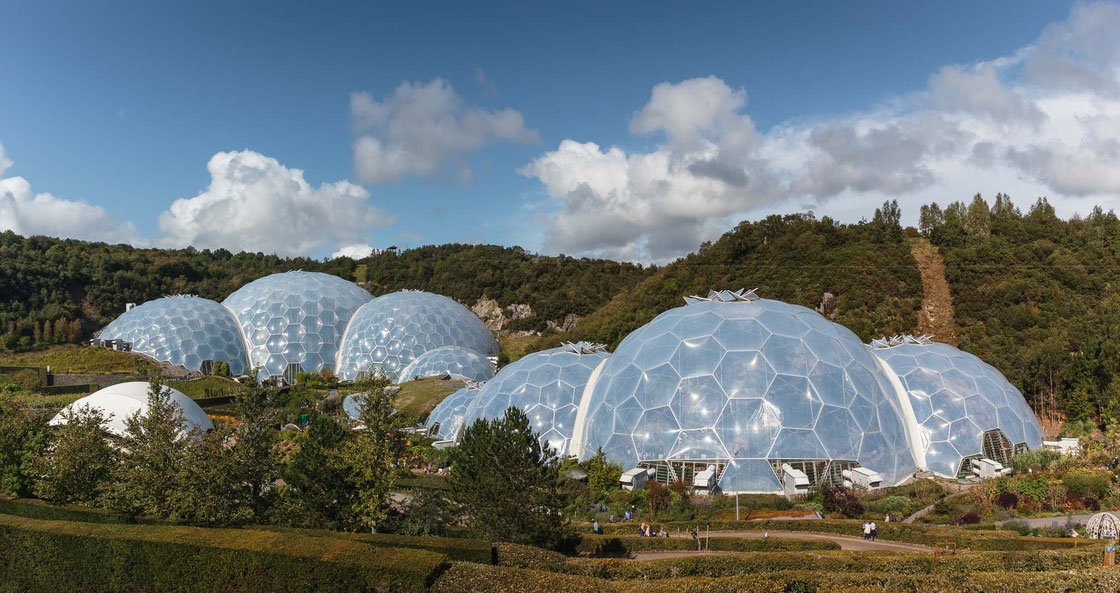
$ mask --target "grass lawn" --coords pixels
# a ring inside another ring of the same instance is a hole
[[[39,395],[29,392],[18,392],[13,396],[16,403],[23,406],[29,406],[49,410],[56,411],[77,400],[88,394]]]
[[[188,381],[167,381],[168,386],[181,392],[193,399],[198,399],[208,397],[205,390],[210,389],[210,397],[230,396],[234,394],[234,390],[238,385],[235,381],[223,377],[213,376],[208,376],[196,380]]]
[[[0,366],[50,366],[54,373],[117,373],[142,374],[156,369],[156,365],[149,360],[139,355],[97,347],[82,347],[74,345],[53,346],[45,351],[28,352],[0,357]]]
[[[463,386],[463,382],[451,380],[439,380],[430,378],[406,382],[400,385],[401,389],[397,396],[396,406],[399,411],[407,415],[416,416],[428,413],[445,398],[459,389]]]

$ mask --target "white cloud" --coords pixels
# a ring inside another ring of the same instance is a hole
[[[63,238],[72,238],[113,243],[142,243],[135,227],[130,223],[118,221],[108,214],[103,208],[80,201],[62,199],[47,193],[34,193],[29,182],[21,176],[0,178],[0,231],[9,230],[25,236],[42,235]],[[6,156],[4,147],[0,144],[0,176],[14,164]]]
[[[221,248],[291,255],[314,254],[331,245],[354,245],[366,240],[371,229],[389,224],[393,221],[393,216],[369,203],[370,192],[361,187],[345,181],[321,184],[317,189],[307,183],[301,170],[286,167],[274,159],[249,150],[235,152],[219,152],[212,157],[207,166],[211,179],[210,185],[196,197],[176,200],[159,218],[158,225],[162,234],[161,243],[178,247],[190,245],[199,248]]]
[[[367,244],[354,244],[344,246],[333,253],[330,257],[333,259],[341,257],[348,257],[356,260],[367,257],[372,254],[374,248]]]
[[[470,170],[465,161],[467,156],[496,141],[527,143],[540,141],[538,131],[525,128],[522,113],[510,108],[492,111],[466,105],[446,80],[436,78],[427,84],[404,82],[390,95],[378,102],[367,92],[353,93],[350,98],[350,111],[356,138],[353,144],[355,170],[361,181],[373,184],[395,183],[406,177],[413,176],[432,178],[452,172],[459,180],[470,180]]]
[[[916,219],[918,204],[968,199],[973,193],[1011,192],[1023,205],[1044,194],[1066,215],[1098,203],[1109,209],[1120,205],[1120,4],[1075,4],[1069,19],[1047,27],[1034,44],[998,58],[969,65],[947,65],[931,75],[927,88],[884,102],[882,106],[825,120],[798,119],[759,133],[747,114],[747,92],[713,76],[657,85],[629,125],[632,134],[660,134],[664,141],[648,153],[566,139],[519,170],[522,174],[540,180],[554,204],[545,247],[557,251],[659,261],[686,253],[746,217],[806,209],[850,219],[868,215],[872,207],[887,199],[899,199],[909,220]]]

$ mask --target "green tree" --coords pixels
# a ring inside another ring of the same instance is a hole
[[[619,488],[622,469],[621,465],[608,461],[600,447],[596,453],[584,463],[588,478],[588,487],[591,500],[599,502],[605,500],[610,492]]]
[[[388,514],[388,494],[395,480],[395,465],[401,458],[403,451],[403,441],[400,431],[400,419],[393,409],[394,398],[388,389],[392,383],[378,372],[365,373],[355,386],[360,392],[357,397],[359,413],[357,420],[358,426],[353,437],[348,440],[343,448],[343,459],[350,472],[350,480],[354,487],[352,507],[358,524],[367,529],[376,530]]]
[[[230,378],[231,372],[228,363],[218,360],[220,361],[214,361],[212,367],[212,375],[220,377]]]
[[[181,409],[171,399],[170,390],[163,385],[159,377],[153,377],[149,384],[146,409],[140,410],[126,419],[126,430],[120,441],[120,462],[116,467],[107,491],[107,500],[110,507],[131,515],[172,516],[174,511],[173,499],[181,486],[177,481],[186,460],[188,435],[184,431],[184,420]]]
[[[177,486],[171,494],[170,516],[174,521],[205,525],[223,525],[247,522],[253,517],[251,504],[239,482],[239,461],[235,451],[231,448],[228,431],[213,430],[205,434],[194,433],[186,442],[184,458],[173,481]]]
[[[19,497],[26,497],[32,493],[35,473],[33,465],[34,456],[45,451],[47,436],[43,417],[28,407],[20,406],[10,392],[0,387],[0,495]]]
[[[568,520],[562,513],[565,503],[559,491],[559,465],[555,452],[542,444],[532,430],[527,415],[512,406],[501,419],[492,420],[480,419],[465,430],[459,444],[451,453],[451,491],[453,499],[462,507],[471,531],[478,536],[489,540],[528,544],[549,548],[558,548],[571,532]]]
[[[313,414],[307,429],[298,439],[298,448],[281,472],[283,478],[288,487],[285,499],[285,507],[292,523],[301,526],[340,529],[352,526],[356,491],[350,480],[351,470],[342,454],[351,432],[329,416],[322,414]]]
[[[249,384],[235,392],[234,409],[239,421],[233,431],[232,438],[237,467],[237,482],[255,517],[263,517],[270,503],[273,483],[278,474],[278,465],[273,450],[278,441],[277,432],[274,426],[275,410],[273,406],[274,395],[271,391]]]
[[[62,423],[50,434],[48,447],[34,458],[34,465],[38,479],[34,488],[37,496],[53,503],[92,503],[101,496],[112,475],[116,462],[116,451],[110,442],[108,433],[105,427],[107,421],[102,411],[86,406],[63,410]]]

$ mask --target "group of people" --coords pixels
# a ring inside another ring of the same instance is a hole
[[[652,524],[642,522],[639,527],[638,535],[641,537],[668,537],[668,533],[662,528],[655,534],[652,529]],[[598,521],[594,520],[592,527],[592,533],[596,535],[602,535],[603,531]]]
[[[863,539],[873,541],[875,541],[877,536],[877,526],[874,521],[870,521],[862,524]]]

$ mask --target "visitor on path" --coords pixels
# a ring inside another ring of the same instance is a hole
[[[660,529],[659,527],[658,537],[663,537],[667,538],[668,536],[667,532],[665,531],[663,527],[661,527]]]
[[[644,537],[646,534],[646,523],[642,522],[639,527],[638,534],[640,537]]]
[[[653,537],[652,529],[652,525],[650,524],[646,524],[644,528],[644,535],[647,537]]]
[[[691,536],[694,540],[696,542],[698,551],[702,550],[701,546],[697,531],[695,527],[693,527],[690,533]]]
[[[596,519],[593,524],[593,534],[600,535],[602,535],[602,531],[600,525]]]
[[[871,536],[871,527],[869,522],[864,522],[862,526],[863,539],[869,540]]]
[[[870,537],[871,541],[875,541],[877,536],[877,525],[873,520],[870,524]]]
[[[628,508],[625,512],[625,519],[626,521],[630,521],[632,519],[632,515],[630,510]]]

